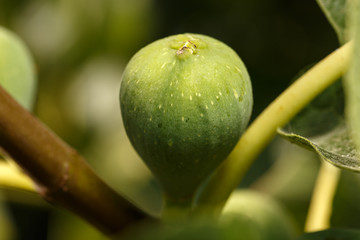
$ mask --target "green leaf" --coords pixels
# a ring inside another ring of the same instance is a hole
[[[345,35],[345,30],[346,12],[346,8],[347,0],[317,0],[318,3],[325,15],[337,34],[340,43],[344,43]]]
[[[358,149],[360,149],[360,100],[359,96],[360,84],[360,67],[359,69],[360,61],[360,0],[352,0],[349,9],[349,36],[354,42],[353,56],[349,71],[346,77],[344,86],[346,91],[346,116],[348,120],[350,128],[351,128],[353,137]]]
[[[348,127],[344,119],[344,97],[341,82],[339,81],[332,86],[319,96],[302,111],[286,126],[282,129],[278,129],[278,134],[291,142],[315,152],[323,159],[338,167],[353,171],[360,171],[360,161],[358,153],[350,135]]]
[[[349,135],[347,128],[345,124],[339,126],[335,129],[326,135],[319,137],[311,138],[307,138],[297,134],[293,133],[289,133],[279,129],[278,132],[281,136],[285,138],[291,142],[295,143],[300,146],[316,152],[323,159],[338,167],[349,170],[354,171],[360,172],[360,161],[353,143]]]
[[[296,240],[360,240],[360,231],[356,230],[342,229],[330,229],[328,230],[304,234]]]

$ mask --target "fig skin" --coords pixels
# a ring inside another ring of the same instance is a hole
[[[16,35],[10,31],[0,26],[0,85],[26,109],[31,110],[34,104],[36,92],[36,87],[37,83],[34,68],[33,60],[29,51],[22,40]]]
[[[120,104],[123,123],[130,141],[137,152],[163,186],[167,197],[175,199],[185,199],[190,198],[203,180],[213,172],[228,155],[236,144],[247,125],[251,114],[253,102],[250,78],[243,62],[231,48],[216,39],[201,34],[180,34],[158,40],[146,46],[136,53],[128,64],[123,74],[120,91]]]

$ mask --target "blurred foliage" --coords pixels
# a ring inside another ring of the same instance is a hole
[[[292,145],[284,140],[277,138],[274,142],[271,150],[269,154],[272,158],[274,162],[269,170],[255,181],[253,183],[251,187],[257,190],[268,194],[281,202],[292,215],[302,230],[304,228],[307,212],[316,178],[320,163],[315,154],[311,152],[294,145]]]
[[[3,203],[2,193],[0,196],[0,239],[11,239],[15,238],[15,234],[14,227],[12,220],[9,216],[8,211],[8,209],[6,209]]]
[[[186,239],[209,240],[232,240],[241,239],[262,240],[259,233],[257,231],[256,226],[245,218],[241,218],[234,224],[229,224],[225,226],[221,226],[215,222],[206,220],[176,223],[169,225],[160,225],[144,224],[128,232],[124,235],[120,235],[118,239],[133,240],[181,240]]]
[[[112,186],[149,210],[155,212],[160,211],[162,200],[158,185],[130,145],[121,123],[118,96],[122,71],[132,55],[143,46],[159,38],[178,33],[189,32],[206,34],[221,40],[233,48],[246,64],[253,83],[254,101],[254,118],[285,88],[300,69],[321,59],[338,46],[337,36],[314,0],[297,1],[277,0],[225,0],[221,2],[213,0],[184,1],[178,2],[162,0],[95,0],[91,1],[49,0],[0,0],[0,24],[18,34],[29,47],[35,59],[39,83],[38,95],[35,114],[60,136],[83,154],[96,171]],[[319,162],[314,155],[276,139],[258,159],[248,173],[241,186],[257,188],[279,200],[294,217],[298,225],[303,225]],[[8,211],[14,220],[13,224],[19,239],[63,239],[96,237],[103,238],[100,233],[74,216],[49,207],[45,204],[35,205],[28,193],[19,193],[6,201]],[[355,187],[360,183],[359,175],[344,172],[336,197],[332,224],[341,227],[360,227],[356,217],[360,212],[357,202],[360,196]],[[38,229],[32,235],[27,235],[29,229]],[[11,194],[6,190],[5,196]],[[0,216],[4,212],[1,207]]]
[[[128,230],[126,234],[120,236],[120,239],[143,240],[151,240],[155,239],[160,240],[196,239],[217,240],[234,240],[238,239],[249,240],[289,240],[294,239],[298,231],[291,217],[278,201],[267,195],[253,190],[242,190],[234,191],[226,205],[219,221],[214,221],[210,218],[197,218],[191,219],[185,222],[179,221],[169,222],[166,224],[160,224],[156,225],[147,223]]]
[[[320,232],[309,233],[305,234],[296,240],[330,240],[328,239],[335,240],[359,240],[360,238],[360,231],[356,230],[348,229],[328,229],[330,230],[318,231]]]

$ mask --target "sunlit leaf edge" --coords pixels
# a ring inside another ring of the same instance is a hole
[[[279,128],[277,131],[279,135],[289,141],[309,150],[313,151],[318,154],[321,158],[338,167],[344,169],[356,172],[360,172],[360,161],[356,158],[338,154],[327,150],[315,143],[304,137],[294,133],[288,133],[283,129]]]
[[[344,43],[346,36],[346,28],[345,24],[346,20],[346,16],[347,0],[330,0],[326,1],[322,0],[316,0],[316,1],[320,7],[330,24],[333,28],[337,35],[340,43]]]

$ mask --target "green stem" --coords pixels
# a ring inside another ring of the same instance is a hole
[[[315,186],[310,205],[306,222],[305,227],[305,232],[321,231],[330,227],[330,219],[332,211],[332,206],[333,200],[336,190],[341,171],[339,168],[335,167],[324,161],[323,161],[321,166]]]
[[[234,149],[226,160],[213,175],[199,199],[198,204],[194,212],[197,215],[214,215],[219,214],[228,197],[237,186],[241,180],[243,176],[254,160],[273,138],[276,134],[277,129],[283,126],[314,98],[338,79],[347,71],[352,51],[352,43],[347,43],[322,60],[303,75],[296,81],[266,108],[249,127],[243,135]]]
[[[162,214],[162,220],[169,223],[174,222],[180,222],[185,221],[189,219],[192,206],[192,198],[184,199],[185,200],[173,199],[165,196],[165,201],[164,208]]]

